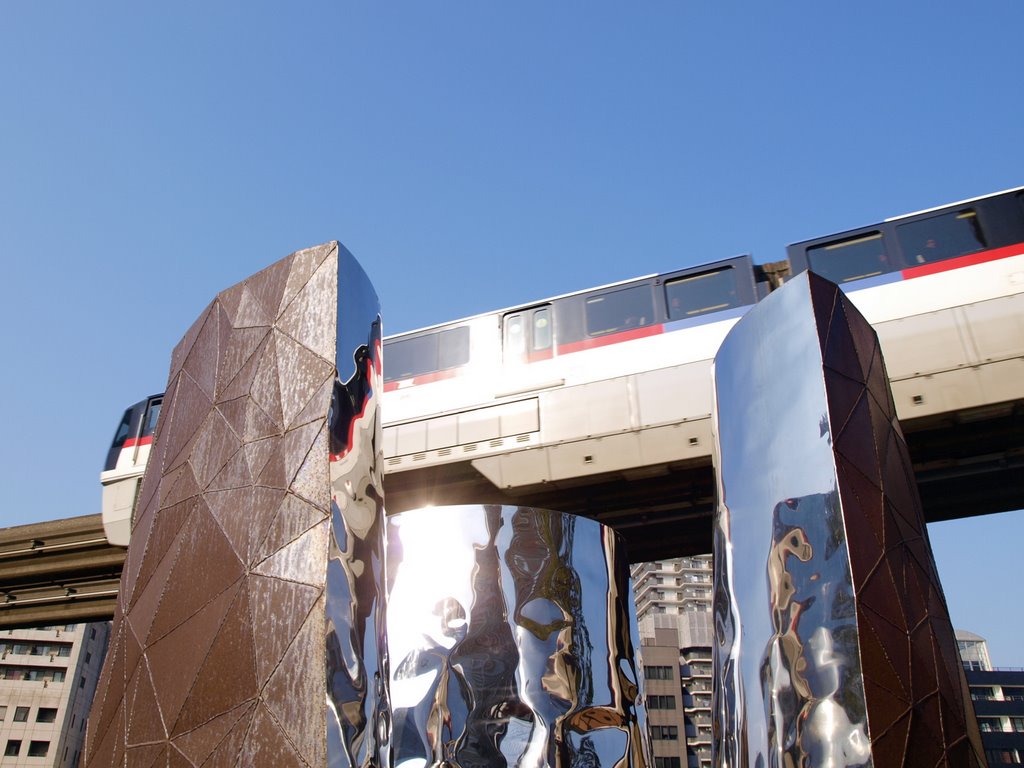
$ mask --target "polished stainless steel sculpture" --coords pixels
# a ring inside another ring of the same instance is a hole
[[[388,518],[388,575],[387,640],[391,663],[390,691],[392,708],[394,766],[451,766],[460,768],[626,766],[649,766],[644,708],[641,702],[636,623],[625,555],[615,532],[595,521],[540,509],[492,506],[438,507],[407,512]]]
[[[337,242],[297,252],[217,296],[174,350],[167,389],[122,579],[111,644],[90,719],[85,765],[338,766],[387,764],[386,662],[382,634],[383,522],[378,395],[381,390],[381,327],[376,293],[352,255]]]
[[[984,765],[982,749],[911,470],[875,333],[835,284],[805,272],[751,310],[729,334],[714,361],[716,451],[719,497],[715,534],[715,763],[724,766],[851,766]]]

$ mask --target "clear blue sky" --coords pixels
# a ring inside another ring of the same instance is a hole
[[[1019,46],[1024,4],[1016,0],[974,3],[720,3],[689,0],[638,2],[509,2],[273,3],[4,3],[0,9],[0,227],[5,321],[0,336],[0,470],[6,494],[0,526],[98,512],[98,471],[123,407],[164,387],[171,347],[215,293],[298,248],[340,238],[360,259],[378,288],[390,333],[603,283],[749,252],[760,262],[781,259],[788,242],[1024,183]],[[955,622],[988,638],[997,664],[1024,666],[1020,555],[1024,512],[930,527]]]

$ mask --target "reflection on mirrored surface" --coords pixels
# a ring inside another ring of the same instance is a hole
[[[379,395],[382,390],[381,323],[376,296],[365,274],[351,255],[344,251],[339,258],[338,345],[329,424],[331,523],[327,568],[326,606],[327,756],[329,766],[388,765],[389,720],[385,680],[386,660],[383,632],[383,499]]]
[[[512,766],[647,766],[646,717],[641,701],[637,632],[625,554],[614,532],[594,521],[539,509],[488,505],[432,508],[402,513],[388,519],[388,570],[387,643],[391,662],[390,693],[393,716],[392,747],[394,766],[457,766],[464,768]]]
[[[875,333],[835,284],[806,272],[763,301],[733,328],[715,359],[715,458],[719,487],[715,537],[715,713],[713,755],[717,765],[732,766],[984,765],[981,746],[928,541],[923,516]]]

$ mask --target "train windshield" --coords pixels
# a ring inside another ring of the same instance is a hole
[[[142,435],[144,437],[153,435],[157,424],[161,408],[162,399],[156,399],[150,402]]]
[[[674,320],[685,319],[707,313],[714,312],[739,305],[735,275],[734,270],[731,267],[694,275],[690,275],[666,282],[665,289],[669,319]]]
[[[134,405],[126,410],[117,428],[104,466],[104,470],[113,470],[116,466],[120,452],[129,438],[135,438],[138,427],[140,410],[145,401]]]

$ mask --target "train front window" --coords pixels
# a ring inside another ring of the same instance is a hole
[[[162,400],[158,399],[150,402],[143,433],[144,437],[153,435],[158,421]]]
[[[726,268],[700,274],[687,276],[666,282],[665,289],[669,318],[673,320],[685,319],[724,309],[738,305],[735,276],[733,268]]]
[[[123,447],[131,432],[131,425],[134,407],[126,410],[119,425],[116,430],[112,445],[112,449],[119,449]]]
[[[600,336],[650,325],[653,321],[654,312],[652,291],[649,285],[646,284],[591,297],[586,300],[586,329],[589,336]]]
[[[973,209],[962,209],[958,211],[943,214],[897,226],[896,231],[907,265],[912,266],[944,260],[980,251],[988,247],[976,213]]]
[[[841,283],[879,275],[893,270],[886,252],[883,237],[880,232],[872,232],[808,248],[807,255],[810,270],[836,283]]]

